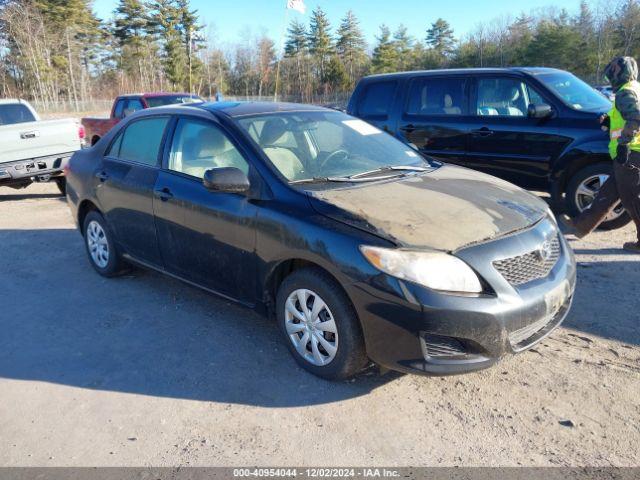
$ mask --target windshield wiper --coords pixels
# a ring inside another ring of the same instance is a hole
[[[415,166],[384,166],[376,169],[344,177],[316,177],[305,179],[290,181],[289,184],[325,183],[334,182],[350,183],[357,182],[364,182],[397,177],[398,175],[394,173],[394,174],[382,176],[377,176],[370,178],[362,178],[377,173],[403,171],[413,171],[422,172],[431,170],[430,168]]]
[[[347,177],[312,177],[312,178],[290,181],[289,184],[298,184],[317,183],[340,182],[349,182],[352,180]]]
[[[406,166],[400,165],[402,166],[385,166],[372,170],[363,172],[346,177],[350,179],[356,179],[368,176],[377,173],[382,172],[405,171],[413,171],[422,172],[430,170],[429,168],[418,166],[412,166],[408,165]]]

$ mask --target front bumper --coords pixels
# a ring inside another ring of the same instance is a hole
[[[0,185],[28,182],[34,180],[47,180],[53,176],[61,174],[73,152],[68,153],[4,163],[0,164]]]
[[[505,355],[520,352],[530,348],[561,324],[570,309],[576,282],[576,266],[573,252],[560,234],[561,253],[548,276],[517,286],[511,285],[493,266],[493,260],[533,251],[551,235],[558,235],[557,228],[550,220],[543,220],[527,231],[458,251],[454,254],[466,262],[493,288],[492,294],[468,296],[452,295],[434,291],[381,273],[368,281],[352,284],[349,293],[359,314],[363,327],[368,354],[373,361],[384,367],[399,371],[437,375],[464,373],[489,367]]]

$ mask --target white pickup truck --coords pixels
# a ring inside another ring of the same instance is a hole
[[[0,186],[8,186],[14,188],[23,188],[35,182],[55,181],[61,192],[65,193],[65,185],[63,170],[71,155],[82,147],[84,140],[84,129],[76,119],[59,119],[42,121],[29,103],[23,100],[10,100],[0,100]]]

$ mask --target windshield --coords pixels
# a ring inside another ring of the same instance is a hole
[[[238,122],[260,147],[273,164],[289,181],[296,182],[314,179],[335,179],[366,174],[375,175],[379,168],[400,175],[405,169],[396,170],[397,167],[414,167],[418,170],[425,167],[433,167],[437,165],[428,163],[416,151],[389,135],[363,121],[338,112],[296,112],[253,116],[241,118]]]
[[[149,107],[154,107],[178,104],[198,102],[203,102],[203,99],[195,95],[191,96],[187,95],[165,95],[167,96],[147,97],[145,99]]]
[[[556,94],[569,106],[577,110],[592,112],[608,111],[611,107],[611,103],[607,99],[597,92],[590,86],[570,73],[564,72],[556,72],[558,73],[541,74],[536,77]]]

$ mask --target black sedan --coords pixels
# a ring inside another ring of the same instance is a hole
[[[99,274],[113,277],[133,265],[154,269],[275,317],[287,345],[297,362],[312,373],[331,379],[349,378],[372,361],[385,368],[431,374],[461,373],[487,367],[506,354],[528,349],[560,324],[568,312],[574,291],[576,270],[574,258],[545,202],[517,187],[487,175],[434,161],[363,121],[335,111],[306,105],[232,102],[158,108],[139,112],[127,118],[93,147],[75,154],[67,168],[68,204],[84,238],[90,262]]]

